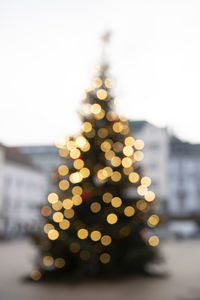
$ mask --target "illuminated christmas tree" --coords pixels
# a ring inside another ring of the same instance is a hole
[[[160,218],[155,214],[151,213],[155,195],[150,189],[151,181],[149,177],[141,175],[139,163],[143,158],[143,152],[144,142],[139,139],[134,139],[129,128],[128,120],[123,117],[117,115],[113,108],[115,99],[112,95],[111,89],[113,84],[109,76],[108,66],[104,61],[98,69],[90,87],[85,92],[80,114],[82,121],[82,131],[74,137],[65,138],[62,142],[57,144],[59,154],[63,159],[63,164],[59,166],[57,172],[58,182],[56,190],[48,195],[48,204],[44,205],[41,211],[46,220],[44,227],[44,236],[39,237],[40,257],[37,270],[32,271],[31,275],[32,279],[37,280],[44,278],[70,278],[119,275],[145,271],[147,264],[157,259],[157,252],[156,248],[160,239],[149,230],[158,224]]]

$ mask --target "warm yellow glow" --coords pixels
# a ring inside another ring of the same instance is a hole
[[[125,175],[129,175],[133,170],[133,166],[132,166],[128,168],[123,168],[123,172]]]
[[[105,157],[107,160],[111,160],[113,156],[114,157],[115,156],[115,152],[111,150],[112,151],[109,151],[105,153]]]
[[[72,149],[70,152],[70,156],[72,159],[76,159],[80,157],[81,153],[79,149]]]
[[[65,199],[63,202],[63,207],[66,209],[71,209],[73,205],[73,203],[71,199]]]
[[[137,190],[138,194],[142,196],[146,195],[144,194],[147,193],[147,188],[145,186],[141,185],[137,188]]]
[[[63,206],[62,207],[62,203],[63,202],[59,201],[54,204],[52,204],[52,208],[56,211],[57,211],[61,210]]]
[[[63,179],[63,181],[62,179],[59,183],[59,186],[60,190],[64,190],[63,191],[68,189],[70,185],[68,181],[68,180]]]
[[[105,128],[101,128],[97,130],[99,131],[97,133],[100,138],[104,138],[107,137],[108,133],[108,130]]]
[[[155,227],[159,222],[159,216],[155,214],[152,215],[148,218],[147,223],[150,227]]]
[[[107,91],[103,89],[99,89],[96,94],[98,99],[101,100],[105,100],[106,99],[108,95]]]
[[[76,148],[76,146],[75,142],[71,140],[72,141],[68,141],[67,144],[67,149],[71,151],[71,150]]]
[[[127,168],[130,167],[131,167],[132,163],[132,162],[131,158],[127,157],[125,157],[122,159],[122,163],[123,167]]]
[[[117,133],[119,133],[123,130],[123,126],[121,122],[115,122],[113,125],[113,131]]]
[[[136,151],[133,156],[136,161],[140,161],[143,160],[144,156],[143,152],[141,151]]]
[[[82,126],[83,131],[86,132],[86,133],[91,131],[92,129],[92,124],[89,122],[84,122]]]
[[[101,263],[105,264],[109,263],[111,258],[110,256],[111,255],[107,253],[103,253],[100,255],[100,259]]]
[[[74,168],[78,169],[78,170],[84,167],[84,161],[81,159],[76,159],[73,164],[74,166]]]
[[[64,158],[68,156],[69,154],[69,150],[67,149],[59,149],[59,156],[64,157]]]
[[[57,148],[61,148],[61,149],[65,147],[66,145],[66,141],[67,143],[68,138],[62,137],[58,139],[55,143],[55,144]]]
[[[59,165],[58,171],[59,175],[64,176],[68,174],[69,170],[69,168],[65,165],[61,165],[60,167]]]
[[[48,223],[49,224],[45,224],[44,227],[44,231],[47,235],[49,231],[55,228],[54,227],[53,225]]]
[[[120,172],[116,171],[115,170],[111,176],[112,181],[116,182],[120,181],[122,176]]]
[[[48,196],[48,202],[52,204],[57,202],[59,199],[58,195],[55,193],[50,193]]]
[[[43,259],[43,264],[48,267],[52,265],[53,265],[54,261],[53,257],[51,256],[44,256]]]
[[[129,175],[129,181],[133,183],[134,183],[138,182],[140,177],[138,173],[134,172],[131,172]]]
[[[48,237],[50,240],[54,240],[58,239],[59,235],[59,232],[56,230],[55,229],[51,229],[48,233]]]
[[[65,265],[66,264],[64,259],[62,258],[56,258],[55,261],[55,266],[58,268],[63,268]]]
[[[96,103],[91,106],[91,111],[93,114],[97,114],[100,113],[101,109],[101,106],[98,104]]]
[[[64,219],[59,223],[59,227],[64,230],[68,229],[70,226],[70,222],[68,220]]]
[[[138,200],[136,204],[136,207],[141,211],[145,210],[147,208],[147,204],[144,200],[140,199],[142,200]]]
[[[88,230],[83,228],[81,229],[79,229],[77,233],[77,236],[81,239],[86,239],[88,236]]]
[[[101,241],[102,245],[107,246],[111,244],[112,240],[110,236],[108,235],[104,235],[103,237],[102,235]]]
[[[99,120],[103,118],[104,118],[105,114],[105,112],[102,108],[101,111],[99,113],[95,114],[95,117],[94,115],[95,119]]]
[[[96,88],[98,88],[102,86],[102,79],[100,78],[95,78],[93,81],[93,86]]]
[[[92,231],[90,235],[91,240],[96,241],[100,240],[101,238],[101,232],[96,230],[94,231]]]
[[[81,148],[85,146],[87,141],[86,138],[81,135],[77,137],[75,141],[76,145],[77,146]]]
[[[138,140],[135,140],[134,147],[138,150],[140,150],[144,148],[144,141],[140,139],[136,139]]]
[[[78,183],[82,181],[83,177],[81,173],[79,172],[76,172],[72,173],[69,177],[70,181],[73,183]]]
[[[130,146],[125,146],[123,149],[123,151],[124,155],[128,156],[132,156],[134,151],[133,152],[133,148]]]
[[[135,211],[135,209],[131,206],[127,206],[124,210],[124,214],[128,217],[130,217],[134,215]]]
[[[102,199],[103,197],[103,201],[106,203],[110,203],[113,197],[111,193],[107,192],[108,193],[104,193]]]
[[[87,141],[84,147],[83,147],[80,149],[84,152],[86,152],[90,150],[90,145],[88,141]],[[95,135],[95,130],[94,133]]]
[[[30,276],[32,279],[32,280],[36,281],[40,280],[40,279],[42,276],[41,272],[37,270],[33,270],[30,275]]]
[[[56,212],[53,214],[53,218],[54,222],[57,222],[58,223],[62,221],[64,217],[62,213],[60,212]]]
[[[73,209],[65,209],[64,214],[65,217],[70,219],[73,218],[75,213]]]
[[[148,191],[146,192],[144,197],[147,202],[152,202],[155,198],[155,193],[151,191]]]
[[[108,152],[111,148],[111,144],[107,141],[104,141],[101,145],[102,146],[100,146],[102,151],[104,152]]]
[[[96,202],[94,202],[90,205],[90,209],[93,213],[97,213],[101,210],[101,206],[100,203]]]
[[[121,198],[117,197],[113,197],[115,198],[112,198],[111,203],[113,207],[117,208],[121,206],[122,205],[122,201]]]
[[[73,204],[77,206],[80,206],[78,205],[82,204],[82,197],[79,195],[74,195],[72,198]]]
[[[146,176],[141,179],[141,183],[142,185],[147,187],[151,185],[151,178]]]
[[[81,173],[83,178],[85,178],[89,177],[90,173],[90,170],[87,168],[83,168],[80,170],[80,174]]]
[[[113,122],[111,121],[115,121],[117,118],[116,112],[115,114],[113,111],[109,111],[106,115],[107,120]]]
[[[112,80],[110,78],[106,78],[104,82],[105,86],[108,88],[112,88]]]
[[[154,247],[158,246],[159,242],[159,238],[156,236],[154,235],[150,237],[148,241],[149,245]]]
[[[74,242],[70,244],[70,248],[69,246],[71,252],[74,253],[78,253],[80,250],[80,245],[78,243]]]
[[[103,169],[106,173],[106,177],[108,177],[112,175],[113,173],[113,171],[111,167],[106,167]]]
[[[118,167],[121,163],[121,161],[120,157],[116,156],[115,156],[111,158],[111,163],[114,167]]]
[[[132,146],[130,147],[134,146],[134,143],[135,141],[133,137],[129,136],[130,137],[126,137],[124,143],[125,141],[125,145],[128,146]]]
[[[104,169],[100,169],[99,171],[98,169],[97,176],[100,180],[105,180],[107,177],[107,173]]]
[[[80,186],[76,186],[72,188],[72,194],[75,195],[81,195],[83,191],[83,190]]]
[[[41,215],[45,217],[49,216],[51,213],[51,208],[48,206],[43,206],[41,209]]]
[[[116,214],[112,213],[108,215],[107,218],[107,222],[110,224],[115,224],[117,222],[118,218]]]

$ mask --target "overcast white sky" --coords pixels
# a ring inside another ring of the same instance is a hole
[[[134,120],[145,119],[158,126],[167,126],[181,138],[193,142],[200,142],[199,126],[200,108],[200,0],[194,0],[63,0],[0,0],[0,7],[0,141],[8,145],[27,144],[43,144],[52,143],[59,137],[67,134],[73,134],[80,130],[80,122],[76,112],[79,108],[82,92],[87,86],[92,74],[93,67],[98,61],[100,50],[100,37],[105,30],[109,29],[114,33],[109,49],[109,57],[111,68],[111,73],[115,80],[115,93],[119,98],[119,110],[122,115]]]

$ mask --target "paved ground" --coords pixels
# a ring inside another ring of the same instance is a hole
[[[200,240],[184,241],[177,242],[171,241],[163,243],[162,250],[166,259],[166,263],[163,267],[170,275],[166,278],[135,278],[120,282],[109,282],[85,283],[75,286],[60,284],[28,283],[24,283],[21,279],[25,274],[29,273],[32,267],[35,250],[27,241],[3,242],[0,243],[0,300],[35,300],[39,299],[44,300],[50,299],[61,300],[67,299],[72,300],[130,300],[128,299],[140,300],[200,300]]]

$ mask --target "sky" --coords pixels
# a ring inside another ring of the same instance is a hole
[[[159,127],[168,127],[169,131],[185,141],[200,143],[199,125],[200,111],[200,0],[53,0],[0,0],[0,142],[9,145],[28,145],[51,144],[64,135],[72,135],[80,130],[81,125],[77,112],[79,108],[83,92],[88,86],[93,74],[94,67],[99,61],[101,50],[101,35],[109,29],[112,33],[112,38],[107,51],[107,58],[110,64],[110,73],[114,80],[114,88],[113,92],[118,98],[117,111],[122,115],[132,120],[146,120]]]

